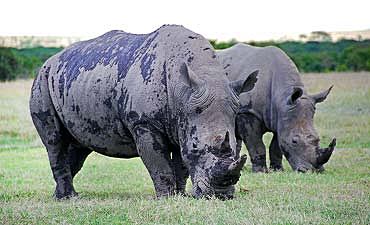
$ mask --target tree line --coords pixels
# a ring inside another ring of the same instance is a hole
[[[18,79],[18,78],[22,79],[34,77],[37,73],[39,69],[42,65],[49,57],[63,49],[61,48],[43,48],[45,47],[29,48],[20,49],[12,48],[0,47],[0,81],[4,81]]]
[[[251,45],[260,47],[271,46],[277,46],[289,55],[301,72],[331,72],[338,71],[336,72],[353,71],[370,71],[370,40],[357,41],[353,40],[341,40],[337,42],[325,41],[317,41],[299,42],[295,41],[275,42],[271,41],[265,42],[252,42],[246,43]],[[229,48],[238,42],[234,40],[226,42],[211,41],[211,43],[215,49],[222,49]]]
[[[276,42],[272,41],[264,42],[250,42],[246,44],[262,47],[267,46],[277,46],[287,53],[295,63],[301,72],[327,72],[340,71],[370,71],[370,40],[354,41],[356,40],[342,40],[337,42],[325,41],[316,41],[300,42],[294,41]],[[12,80],[19,78],[27,78],[34,77],[44,61],[62,49],[63,48],[48,48],[42,47],[21,49],[0,47],[0,81]],[[210,42],[215,49],[224,49],[232,46],[238,42],[234,40],[224,42],[219,42],[211,39]]]

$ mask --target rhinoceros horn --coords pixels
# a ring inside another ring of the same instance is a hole
[[[242,169],[244,165],[245,164],[247,159],[247,155],[243,154],[245,155],[243,155],[238,159],[231,164],[230,165],[228,169],[230,173],[239,173]]]
[[[327,148],[319,148],[317,151],[318,156],[317,163],[318,165],[322,165],[326,163],[328,161],[332,154],[336,145],[336,138],[333,138],[333,139]]]
[[[231,163],[229,167],[228,168],[229,173],[232,174],[239,174],[240,171],[243,167],[247,159],[247,156],[244,154],[238,159]],[[225,153],[228,154],[232,153],[232,149],[230,145],[230,141],[229,132],[226,132],[225,138],[221,145],[221,148],[226,150],[230,152]]]
[[[227,149],[231,150],[230,142],[229,131],[227,131],[223,142],[222,141],[221,148],[223,149]]]

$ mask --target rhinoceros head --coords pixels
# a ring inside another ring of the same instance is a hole
[[[329,89],[318,94],[314,95],[306,95],[301,87],[294,87],[283,108],[286,110],[281,110],[279,117],[278,130],[279,135],[278,138],[279,145],[292,168],[297,171],[301,172],[305,172],[308,170],[320,171],[324,170],[323,166],[329,159],[333,151],[336,144],[336,138],[333,139],[327,148],[321,148],[319,145],[320,139],[314,127],[313,120],[315,109],[315,105],[325,100],[332,88],[332,85]]]
[[[245,154],[240,157],[236,157],[234,152],[230,145],[230,135],[228,132],[220,147],[209,147],[203,156],[201,157],[195,170],[192,171],[193,175],[192,177],[193,185],[193,196],[197,198],[204,197],[208,198],[214,196],[221,199],[229,199],[233,198],[234,190],[234,186],[238,181],[242,170],[247,158]]]
[[[232,198],[234,191],[233,185],[238,181],[241,169],[245,163],[246,157],[237,155],[235,151],[236,147],[235,132],[235,119],[239,106],[239,93],[246,92],[252,90],[257,79],[257,71],[255,72],[245,80],[228,83],[226,76],[219,74],[222,71],[210,71],[208,67],[203,70],[209,75],[201,76],[196,74],[184,63],[180,69],[181,76],[185,79],[174,89],[176,101],[181,103],[177,110],[181,111],[178,128],[179,138],[179,143],[181,147],[182,156],[189,169],[193,185],[193,194],[196,198],[215,196],[221,198]]]

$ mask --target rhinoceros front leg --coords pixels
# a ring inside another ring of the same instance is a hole
[[[262,139],[263,134],[265,133],[265,129],[262,123],[254,116],[250,114],[239,114],[236,119],[237,131],[237,135],[242,138],[248,150],[249,155],[251,159],[252,165],[252,172],[267,172],[266,159],[266,149]]]
[[[170,152],[168,148],[169,143],[167,141],[166,137],[155,128],[147,124],[143,125],[137,125],[134,130],[134,134],[137,148],[138,152],[152,179],[156,192],[157,197],[169,196],[175,194],[175,190],[176,184],[174,173],[171,167],[171,163]]]
[[[236,138],[236,155],[239,156],[240,156],[240,154],[242,147],[243,140],[238,136]]]
[[[282,160],[282,152],[280,148],[279,147],[277,136],[277,135],[278,134],[274,133],[272,140],[269,147],[270,166],[270,169],[274,171],[283,171]]]
[[[184,162],[182,158],[181,153],[179,148],[173,147],[174,149],[172,152],[172,162],[173,170],[175,174],[176,184],[176,193],[179,194],[185,195],[186,182],[188,177],[189,177],[189,172],[187,167]]]

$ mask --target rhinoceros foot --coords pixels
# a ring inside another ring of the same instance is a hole
[[[74,190],[68,193],[62,193],[56,190],[55,191],[53,195],[53,197],[57,200],[67,200],[73,198],[75,198],[79,196],[79,194],[75,191]]]
[[[279,172],[284,171],[284,169],[282,165],[270,165],[270,171]]]
[[[258,165],[252,165],[252,172],[257,173],[267,173],[268,171],[267,166],[263,165],[264,166]]]

